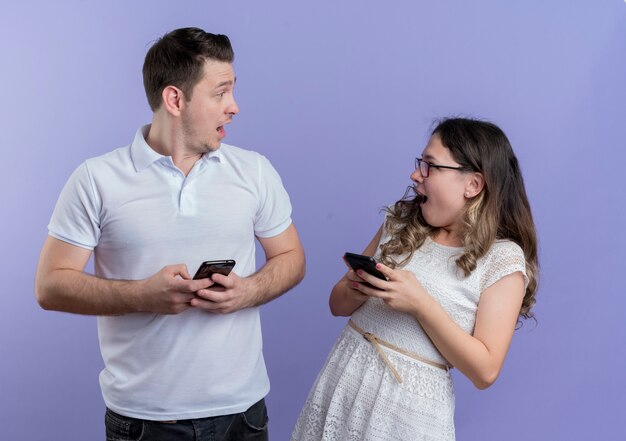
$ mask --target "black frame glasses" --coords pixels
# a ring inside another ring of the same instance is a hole
[[[433,164],[424,160],[416,157],[415,160],[415,169],[419,169],[423,177],[425,178],[429,176],[430,168],[443,169],[462,170],[466,168],[462,166],[455,167],[451,166],[439,165]]]

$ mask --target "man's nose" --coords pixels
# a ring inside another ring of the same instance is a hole
[[[239,113],[239,108],[234,97],[233,97],[232,101],[226,109],[226,113],[232,115]]]

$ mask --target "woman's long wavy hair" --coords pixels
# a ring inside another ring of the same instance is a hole
[[[500,128],[490,122],[461,118],[448,118],[440,121],[431,134],[439,136],[443,145],[449,149],[454,159],[465,171],[482,173],[485,183],[483,190],[475,197],[468,200],[463,220],[463,252],[455,262],[467,277],[476,269],[478,259],[485,255],[496,240],[507,239],[517,243],[525,253],[526,273],[529,280],[519,315],[525,318],[533,317],[531,309],[535,302],[538,280],[537,238],[533,219],[518,161],[506,136]],[[415,192],[413,187],[409,187],[403,198],[389,208],[385,227],[391,239],[381,246],[381,262],[394,267],[407,263],[413,254],[424,242],[427,237],[437,232],[437,228],[428,225],[423,218],[420,207],[420,197]],[[397,263],[393,256],[403,259]]]

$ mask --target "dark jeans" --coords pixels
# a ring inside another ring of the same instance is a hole
[[[179,420],[175,422],[165,422],[144,420],[122,416],[108,409],[105,415],[106,441],[228,441],[268,441],[268,418],[264,398],[255,404],[243,413],[197,419]]]

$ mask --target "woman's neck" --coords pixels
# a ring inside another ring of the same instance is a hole
[[[463,246],[463,239],[458,232],[459,231],[443,228],[439,228],[432,233],[431,238],[433,241],[441,245],[453,247],[459,247]]]

